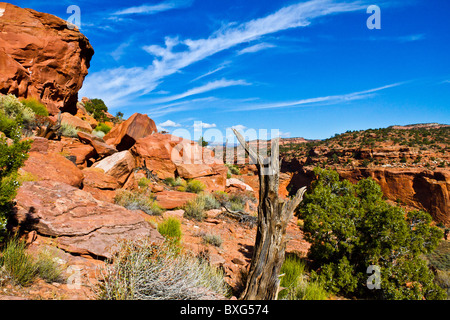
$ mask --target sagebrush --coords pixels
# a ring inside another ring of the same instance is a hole
[[[117,251],[112,258],[109,265],[104,269],[100,278],[100,284],[97,289],[98,298],[110,300],[192,300],[219,299],[229,295],[229,288],[224,279],[224,275],[221,270],[211,266],[206,262],[194,256],[183,253],[169,245],[155,245],[147,239],[131,241],[123,241],[119,243]]]

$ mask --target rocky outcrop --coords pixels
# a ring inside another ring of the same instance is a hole
[[[131,148],[135,143],[138,139],[143,138],[147,136],[157,132],[157,128],[153,120],[146,115],[135,113],[128,119],[112,129],[106,136],[105,134],[104,140],[109,144],[116,147],[120,151],[127,150]]]
[[[117,149],[112,146],[108,145],[103,139],[98,137],[94,135],[79,131],[80,132],[77,132],[78,137],[81,141],[90,145],[94,148],[96,153],[98,157],[103,158],[111,155],[117,152]]]
[[[82,170],[82,172],[84,177],[83,184],[84,187],[88,186],[94,188],[105,190],[114,190],[120,188],[115,177],[105,174],[103,170],[99,168],[86,168]]]
[[[75,129],[90,133],[92,132],[92,128],[90,124],[87,122],[76,116],[70,114],[70,113],[64,112],[66,113],[62,113],[62,117],[61,123],[63,124],[67,124],[75,128]]]
[[[419,209],[425,210],[431,214],[435,221],[450,225],[450,170],[437,170],[433,171],[424,169],[414,168],[405,169],[393,168],[361,168],[352,170],[338,169],[339,175],[343,178],[355,182],[363,178],[371,177],[380,185],[384,195],[388,199],[394,201],[399,201],[403,204]]]
[[[40,235],[52,237],[56,237],[56,241],[59,247],[69,252],[107,258],[111,257],[111,251],[119,239],[136,239],[140,237],[148,237],[155,242],[160,242],[164,239],[150,224],[145,221],[144,213],[137,211],[131,211],[117,205],[97,200],[89,193],[59,182],[49,181],[40,181],[38,182],[26,182],[19,189],[16,198],[16,219],[18,224],[31,230],[36,230]]]
[[[133,157],[129,151],[125,150],[126,151],[119,152],[107,157],[93,165],[94,168],[98,168],[103,170],[105,174],[107,174],[115,178],[120,185],[123,185],[132,171],[135,167],[135,161]]]
[[[83,179],[83,175],[80,169],[72,162],[63,156],[57,153],[50,153],[30,152],[29,157],[25,162],[25,164],[22,168],[23,171],[28,172],[40,180],[46,180],[62,182],[75,187],[81,187]]]
[[[227,173],[228,171],[227,167],[220,163],[215,164],[211,164],[212,174],[203,176],[197,178],[195,179],[200,181],[204,184],[206,188],[205,190],[209,192],[220,191],[224,191],[226,186]]]
[[[347,179],[354,183],[362,179],[370,177],[374,179],[381,187],[382,192],[386,198],[392,201],[399,202],[411,208],[420,209],[429,212],[435,221],[450,225],[450,171],[447,169],[437,169],[433,171],[422,168],[393,168],[373,167],[371,168],[354,168],[350,169],[342,168],[335,168],[342,179]],[[303,166],[297,161],[283,163],[283,171],[294,174],[288,188],[294,191],[303,186],[309,186],[314,179],[313,166]]]
[[[247,184],[236,178],[229,178],[231,179],[227,179],[226,182],[227,192],[230,188],[230,192],[232,189],[236,189],[240,191],[248,191],[252,192],[254,191],[252,187]]]
[[[169,210],[183,207],[188,201],[193,199],[197,197],[197,195],[193,193],[176,191],[164,191],[162,192],[158,192],[156,195],[156,200],[161,207]]]
[[[0,3],[0,8],[5,9],[0,17],[0,93],[6,94],[10,93],[20,97],[32,97],[40,99],[47,107],[51,114],[57,114],[59,110],[75,114],[79,91],[87,74],[94,51],[87,38],[76,29],[71,30],[67,26],[67,22],[55,16],[30,9],[23,9],[8,3]]]
[[[96,199],[102,201],[106,201],[114,204],[114,199],[116,195],[116,191],[115,190],[119,188],[119,185],[116,178],[104,173],[102,169],[98,168],[94,168],[86,168],[82,170],[83,176],[84,177],[83,184],[83,190],[88,192]]]
[[[88,160],[96,156],[96,154],[95,150],[91,145],[85,144],[79,141],[75,140],[74,140],[69,143],[65,144],[63,147],[63,153],[67,153],[71,156],[75,157],[75,161],[76,165],[83,166],[81,167],[86,166]]]
[[[227,168],[223,164],[222,160],[215,158],[213,152],[209,149],[200,147],[196,142],[167,134],[156,133],[138,140],[130,150],[136,159],[138,166],[145,166],[161,179],[178,176],[187,179],[195,179],[203,182],[206,186],[208,190],[219,190],[223,191],[225,189]]]

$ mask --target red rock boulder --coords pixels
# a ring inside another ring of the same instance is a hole
[[[193,199],[198,196],[197,195],[193,193],[184,192],[176,191],[164,191],[156,194],[156,200],[157,202],[162,208],[170,210],[172,209],[179,208],[183,207],[189,200]]]
[[[154,121],[147,116],[143,114],[135,113],[128,119],[112,129],[110,131],[104,138],[106,143],[116,147],[120,151],[127,150],[131,148],[135,143],[138,139],[143,138],[147,136],[157,132],[157,129]]]
[[[212,151],[206,148],[200,147],[196,142],[171,135],[157,133],[138,140],[130,150],[133,155],[136,159],[137,165],[141,167],[145,166],[154,173],[161,179],[178,176],[187,179],[195,178],[204,182],[209,190],[224,190],[226,182],[226,176],[227,170],[220,159],[216,159]]]
[[[84,255],[90,255],[97,257],[110,258],[113,250],[119,239],[137,239],[148,236],[152,242],[161,243],[164,239],[146,220],[141,211],[131,211],[114,204],[97,200],[89,193],[75,188],[63,183],[51,181],[39,181],[37,182],[25,182],[19,189],[15,200],[17,212],[15,217],[19,225],[24,222],[32,225],[28,227],[37,231],[39,235],[55,237],[59,247],[69,252]]]
[[[125,150],[126,151],[119,152],[105,158],[100,161],[95,163],[92,167],[101,169],[107,174],[115,178],[121,187],[125,183],[135,167],[135,161],[133,157],[129,151]]]
[[[112,146],[108,145],[104,140],[94,135],[79,131],[78,133],[77,131],[78,138],[83,142],[92,146],[99,157],[102,158],[109,156],[117,152],[117,149]]]
[[[61,182],[76,187],[81,187],[83,179],[83,175],[81,171],[74,163],[57,153],[48,153],[30,152],[29,156],[21,170],[28,172],[42,180],[47,180]]]
[[[23,9],[9,3],[0,3],[0,8],[4,9],[0,21],[0,93],[6,94],[10,93],[20,97],[32,97],[39,98],[47,107],[50,114],[56,114],[61,111],[75,114],[79,91],[87,74],[94,51],[87,38],[76,29],[68,29],[66,21],[55,16],[30,9]]]
[[[84,121],[78,117],[74,116],[69,113],[66,112],[61,114],[61,123],[63,124],[67,124],[71,126],[72,126],[78,130],[90,133],[92,132],[92,128],[90,124],[88,122]]]

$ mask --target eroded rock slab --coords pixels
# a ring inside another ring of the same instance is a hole
[[[52,237],[56,237],[57,242],[61,248],[72,253],[92,255],[98,257],[110,258],[112,250],[119,239],[136,239],[140,237],[148,237],[156,242],[163,241],[163,237],[146,221],[142,213],[138,211],[131,211],[114,204],[97,200],[89,193],[60,182],[50,181],[38,181],[36,182],[25,182],[19,189],[16,199],[16,206],[17,210],[16,217],[20,224],[27,224],[28,228],[35,230],[41,235]]]

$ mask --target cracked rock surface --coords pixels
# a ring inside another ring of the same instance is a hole
[[[153,241],[158,242],[164,239],[145,219],[145,213],[138,211],[131,211],[111,203],[97,200],[89,193],[60,182],[50,181],[37,181],[33,182],[25,182],[20,188],[16,197],[16,218],[19,224],[30,230],[35,230],[41,235],[45,236],[56,237],[59,246],[69,252],[79,254],[86,254],[98,257],[109,258],[115,243],[120,239],[133,239],[141,237],[150,237]]]

